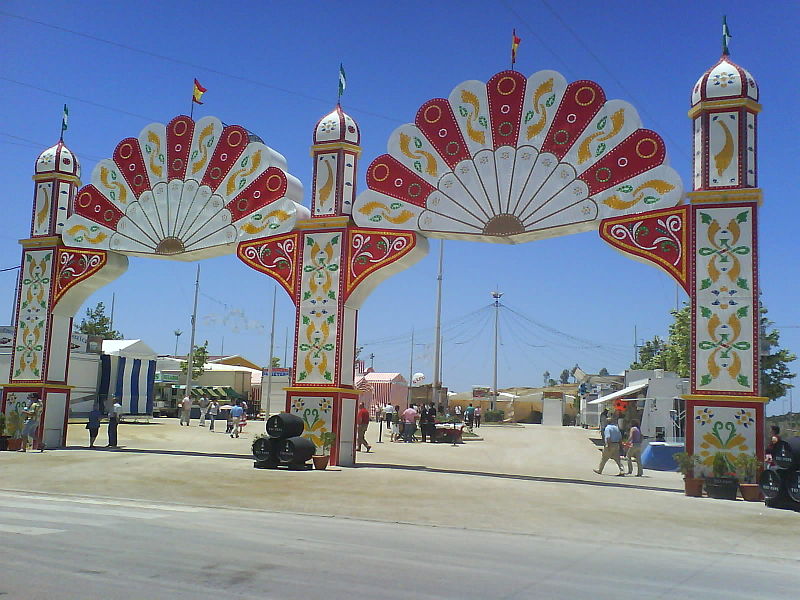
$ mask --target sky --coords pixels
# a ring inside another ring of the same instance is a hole
[[[348,73],[342,107],[359,122],[363,147],[357,189],[365,190],[364,173],[397,126],[412,121],[419,105],[469,79],[485,80],[509,66],[511,29],[521,38],[516,68],[527,75],[543,69],[556,69],[570,81],[586,78],[600,83],[609,98],[625,99],[636,107],[644,124],[664,137],[670,162],[690,190],[691,121],[686,116],[692,85],[721,55],[721,17],[724,9],[731,31],[730,58],[750,71],[759,84],[763,111],[759,116],[759,183],[765,194],[760,216],[761,296],[786,348],[800,350],[797,251],[783,245],[796,237],[797,202],[791,174],[797,171],[798,121],[792,114],[797,108],[798,36],[784,27],[800,22],[800,4],[787,1],[765,3],[755,10],[752,2],[587,2],[544,0],[485,2],[359,2],[106,2],[34,3],[12,0],[0,5],[0,103],[0,159],[4,165],[0,269],[19,264],[19,240],[29,235],[35,157],[58,140],[63,103],[69,104],[70,119],[65,141],[80,159],[85,184],[98,160],[110,157],[117,143],[152,122],[166,122],[189,111],[193,77],[208,89],[194,118],[210,115],[248,128],[288,159],[288,170],[302,181],[308,206],[312,168],[309,152],[314,126],[336,103],[339,63]],[[577,363],[586,372],[622,372],[634,358],[634,344],[667,333],[671,310],[687,298],[666,273],[623,256],[590,232],[513,246],[472,242],[444,242],[442,383],[457,392],[492,383],[494,316],[490,291],[500,289],[498,387],[541,385],[545,370],[556,376]],[[432,240],[430,254],[415,266],[383,282],[364,303],[359,315],[359,346],[376,371],[410,373],[414,330],[413,371],[432,379],[433,333],[439,240]],[[114,326],[128,338],[142,339],[159,353],[174,353],[177,337],[179,354],[188,350],[196,264],[131,257],[128,272],[93,295],[81,309],[114,300]],[[240,354],[260,364],[267,363],[274,282],[230,256],[202,261],[197,342],[208,340],[211,354]],[[282,289],[277,290],[275,356],[286,356],[285,337],[293,337],[294,307]],[[17,271],[0,272],[0,324],[11,324]],[[792,398],[773,401],[768,412],[785,413]]]

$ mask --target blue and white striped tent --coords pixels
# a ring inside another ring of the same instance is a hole
[[[101,373],[99,393],[100,402],[104,405],[102,410],[107,413],[112,404],[111,399],[115,396],[120,397],[124,414],[137,415],[153,415],[154,385],[156,366],[156,360],[151,360],[104,354],[101,357]]]

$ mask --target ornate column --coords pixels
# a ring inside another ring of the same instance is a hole
[[[62,244],[61,233],[80,182],[80,164],[61,139],[56,145],[46,150],[38,157],[34,176],[35,190],[30,236],[20,241],[22,248],[21,268],[14,321],[14,339],[9,383],[2,388],[2,407],[13,435],[22,421],[21,409],[26,406],[29,393],[37,394],[42,399],[43,411],[33,447],[57,447],[65,444],[70,395],[68,379],[72,318],[83,300],[93,291],[124,270],[128,261],[108,257],[105,252],[67,249]],[[102,272],[106,274],[96,278],[92,285],[79,290],[74,285]]]
[[[721,59],[699,79],[693,90],[689,117],[693,120],[694,144],[693,191],[689,193],[692,227],[692,264],[690,286],[692,312],[691,373],[691,394],[686,396],[687,452],[699,455],[704,472],[710,472],[714,454],[722,451],[730,462],[740,453],[754,454],[763,459],[764,443],[764,407],[769,398],[761,397],[759,360],[760,348],[757,230],[758,207],[763,196],[757,181],[757,140],[758,88],[751,74],[730,60],[726,50]]]
[[[287,390],[285,410],[303,418],[305,425],[304,435],[321,447],[321,433],[335,431],[337,442],[331,453],[332,464],[351,465],[355,463],[355,415],[359,390],[354,388],[354,357],[358,310],[365,299],[379,282],[419,261],[427,251],[427,239],[408,231],[399,232],[356,227],[350,216],[355,189],[360,136],[356,122],[338,107],[317,124],[312,149],[314,160],[314,178],[311,197],[311,218],[298,221],[296,231],[280,236],[240,243],[237,256],[249,266],[276,279],[292,298],[297,310],[292,385]]]

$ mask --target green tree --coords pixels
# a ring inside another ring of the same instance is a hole
[[[554,387],[557,385],[557,381],[556,380],[551,378],[551,379],[548,380],[548,387]]]
[[[570,371],[567,369],[565,369],[561,372],[560,377],[560,383],[563,384],[567,384],[569,381],[570,375]]]
[[[609,376],[609,371],[606,369],[608,368],[601,368],[598,374],[600,376]]]
[[[796,360],[797,356],[786,349],[780,348],[780,332],[773,328],[774,323],[766,317],[767,309],[762,305],[760,309],[761,343],[762,341],[760,365],[761,394],[773,400],[785,396],[789,389],[795,386],[788,381],[795,377],[797,373],[792,373],[789,369],[788,364]]]
[[[208,341],[206,340],[202,346],[194,346],[192,365],[192,374],[191,379],[194,380],[198,379],[204,372],[204,367],[208,359]],[[188,370],[188,361],[182,361],[180,365],[182,373],[185,376]]]
[[[118,340],[123,339],[122,333],[111,328],[112,324],[110,318],[105,315],[105,307],[103,302],[98,302],[94,309],[87,307],[86,316],[82,320],[79,326],[79,331],[84,334],[102,336],[103,339],[112,340]]]
[[[674,321],[669,327],[669,335],[666,343],[658,335],[639,348],[639,360],[629,366],[633,369],[663,369],[677,373],[680,377],[688,377],[690,373],[691,307],[687,305],[677,311],[671,311]],[[796,355],[780,347],[780,332],[773,328],[774,323],[766,317],[767,309],[762,305],[760,309],[761,343],[760,371],[761,381],[761,394],[773,400],[782,397],[793,385],[788,381],[797,375],[789,370],[788,364],[796,360]]]
[[[543,374],[544,387],[548,387],[548,384],[550,380],[551,382],[550,376],[550,372],[546,370]]]

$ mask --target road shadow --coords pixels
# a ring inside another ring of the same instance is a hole
[[[225,458],[254,460],[252,454],[217,453],[177,450],[150,449],[132,448],[121,446],[116,448],[102,447],[89,448],[88,446],[68,446],[57,450],[90,450],[94,452],[125,453],[150,454],[156,455],[179,456],[189,456],[215,458]]]
[[[607,482],[577,479],[513,474],[496,473],[428,467],[421,465],[407,465],[376,463],[359,463],[355,467],[362,468],[420,471],[435,473],[457,474],[493,478],[550,483],[573,484],[600,487],[624,488],[684,494],[683,490],[638,484],[631,484],[614,481]]]

